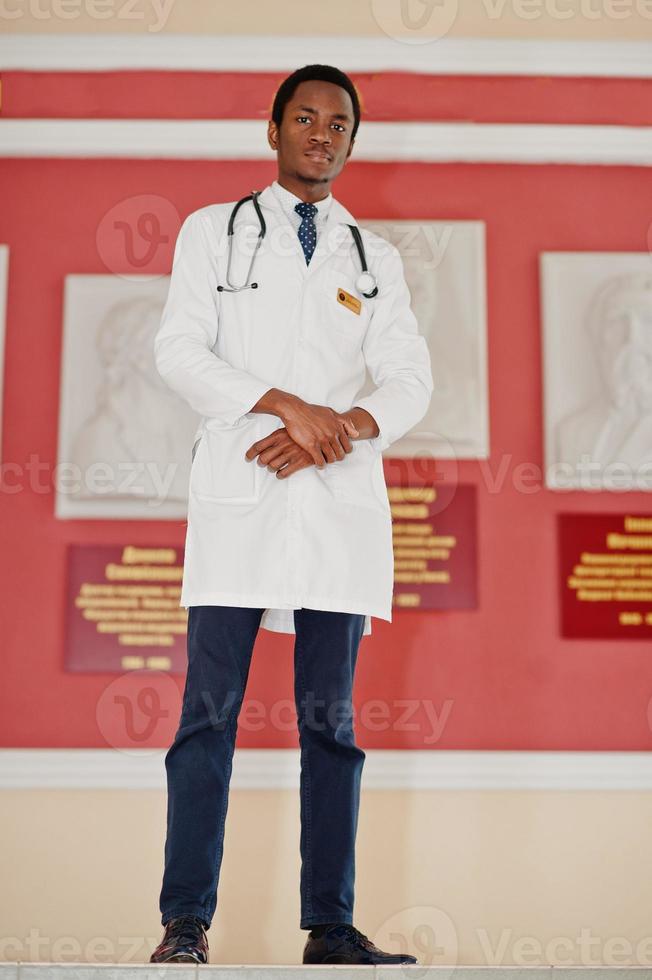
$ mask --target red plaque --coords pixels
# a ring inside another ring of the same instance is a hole
[[[419,487],[398,486],[388,483],[388,494],[392,511],[394,552],[394,607],[426,609],[477,609],[477,569],[476,490],[474,485],[433,484]]]
[[[652,515],[596,514],[558,514],[562,636],[576,638],[649,640],[652,636]]]
[[[187,611],[178,605],[183,571],[183,547],[71,545],[69,549],[65,668],[69,671],[96,672],[117,672],[148,669],[183,674],[187,667],[186,645]]]

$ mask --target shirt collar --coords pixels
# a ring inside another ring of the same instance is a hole
[[[288,215],[294,212],[295,205],[301,202],[301,198],[282,186],[276,179],[271,183],[271,189],[279,202],[284,212]],[[322,219],[327,217],[333,197],[331,192],[324,199],[314,202],[318,212],[316,216],[317,220]]]

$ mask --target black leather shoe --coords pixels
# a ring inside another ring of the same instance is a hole
[[[170,920],[166,923],[163,939],[150,958],[151,963],[178,963],[187,962],[208,964],[208,944],[203,920],[192,914],[183,914]]]
[[[393,954],[382,951],[363,934],[350,924],[338,924],[330,926],[319,939],[309,935],[303,953],[303,964],[417,964],[416,958],[408,954]]]

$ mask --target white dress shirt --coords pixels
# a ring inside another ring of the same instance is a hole
[[[302,220],[301,215],[295,211],[295,204],[303,203],[301,198],[282,186],[276,179],[271,185],[272,191],[279,202],[283,211],[293,226],[297,234]],[[327,221],[332,200],[332,192],[320,201],[313,202],[317,210],[314,218],[317,240]]]

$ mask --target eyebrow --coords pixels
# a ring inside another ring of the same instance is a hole
[[[341,120],[351,121],[351,117],[345,113],[332,114],[331,118]],[[317,115],[319,111],[314,108],[303,105],[297,106],[297,110],[301,110],[309,112],[316,115]]]

